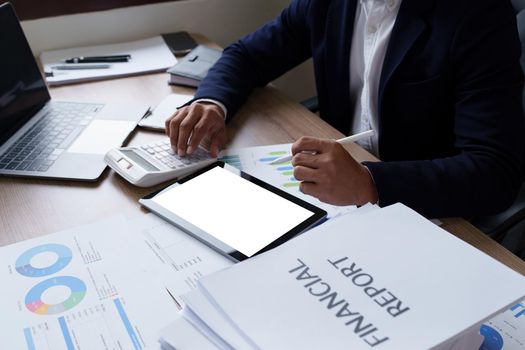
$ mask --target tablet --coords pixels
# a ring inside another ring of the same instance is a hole
[[[273,248],[279,245],[321,221],[326,215],[325,211],[222,162],[216,162],[194,174],[179,180],[166,188],[140,199],[140,203],[161,217],[233,260],[240,261]]]

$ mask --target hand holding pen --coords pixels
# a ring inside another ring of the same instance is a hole
[[[345,144],[356,141],[371,137],[375,134],[373,130],[369,130],[364,132],[363,132],[353,135],[336,140],[337,143],[341,144]],[[287,155],[274,160],[270,163],[268,163],[272,165],[281,164],[289,161],[293,159],[293,155]]]
[[[371,174],[367,167],[354,159],[350,153],[341,145],[351,138],[346,138],[335,141],[310,137],[302,137],[292,145],[294,176],[300,183],[299,191],[317,198],[323,202],[335,205],[363,205],[367,203],[378,203],[378,194],[376,186]],[[370,137],[372,132],[354,135],[366,135]]]

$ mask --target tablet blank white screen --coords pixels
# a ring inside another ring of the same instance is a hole
[[[311,216],[312,212],[294,203],[248,181],[220,167],[216,167],[184,183],[154,197],[152,200],[166,209],[249,257],[269,244]]]

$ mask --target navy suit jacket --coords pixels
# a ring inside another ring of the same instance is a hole
[[[366,163],[376,183],[380,205],[402,202],[425,215],[435,217],[485,215],[503,210],[511,204],[523,179],[525,136],[522,103],[523,76],[519,61],[521,51],[514,12],[508,0],[403,0],[389,44],[380,80],[378,137],[380,162]],[[350,51],[357,0],[295,0],[275,19],[226,49],[222,57],[201,83],[195,98],[212,98],[222,102],[228,109],[228,120],[232,117],[255,87],[264,85],[312,56],[321,117],[344,134],[348,134],[352,123],[353,107],[350,100]]]

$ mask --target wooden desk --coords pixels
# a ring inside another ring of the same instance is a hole
[[[143,189],[132,186],[112,171],[106,170],[98,182],[90,183],[0,177],[0,245],[5,245],[57,231],[92,222],[118,214],[123,214],[131,218],[146,211],[138,205],[138,199],[156,188]],[[341,138],[341,134],[304,108],[290,100],[272,88],[266,88],[255,93],[228,128],[229,147],[262,145],[291,142],[304,135],[311,135],[328,138]],[[111,102],[123,103],[139,99],[154,106],[170,93],[192,93],[192,90],[167,86],[167,75],[163,73],[143,76],[59,87],[51,89],[52,98],[78,101]],[[445,219],[443,227],[454,234],[525,275],[525,263],[497,244],[462,219]],[[129,144],[141,144],[158,140],[165,136],[159,133],[139,130],[135,132]],[[349,145],[348,149],[357,160],[374,160],[374,157],[356,145]]]

